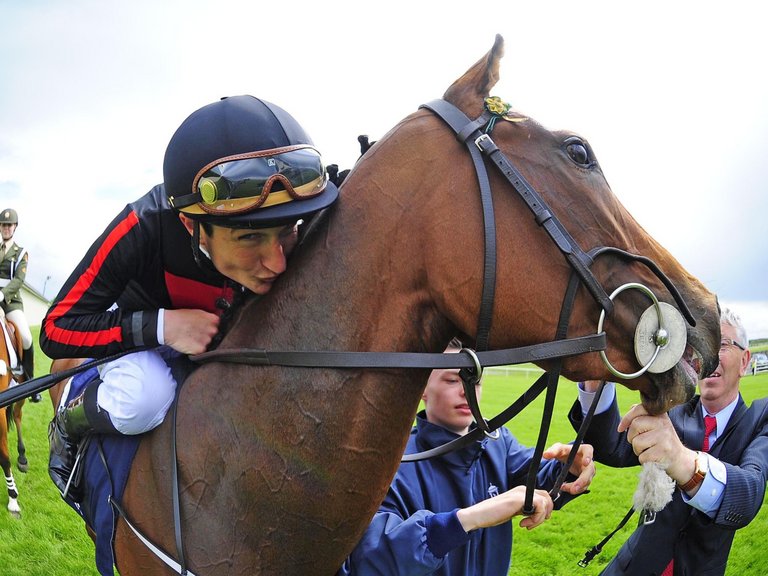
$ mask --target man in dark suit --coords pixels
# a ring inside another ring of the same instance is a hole
[[[721,315],[721,345],[717,370],[699,382],[699,394],[686,404],[675,407],[666,414],[650,417],[641,405],[634,406],[622,419],[619,414],[614,384],[607,383],[584,441],[594,445],[594,460],[617,468],[657,462],[677,484],[672,500],[656,517],[653,523],[641,523],[602,573],[609,575],[720,575],[724,574],[735,531],[747,525],[757,514],[763,502],[768,476],[768,398],[758,399],[748,408],[739,391],[739,382],[749,366],[750,355],[746,333],[738,316],[724,308]],[[599,382],[579,383],[579,398],[568,417],[576,428],[580,425]],[[705,435],[705,417],[708,422]]]

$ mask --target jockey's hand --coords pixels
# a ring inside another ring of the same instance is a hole
[[[469,507],[458,510],[457,516],[465,531],[469,532],[476,529],[495,526],[509,521],[512,517],[522,514],[525,501],[525,486],[518,486],[497,496],[486,499]],[[534,513],[522,519],[520,523],[521,527],[531,529],[541,524],[550,517],[553,509],[553,503],[548,493],[543,490],[535,490],[533,500]]]
[[[164,313],[164,340],[165,344],[184,354],[192,355],[204,352],[218,331],[220,318],[216,315],[202,310],[192,309],[184,309],[170,310],[166,309]]]
[[[0,303],[4,301],[5,299],[4,293],[1,290],[0,292]]]
[[[583,493],[589,486],[596,473],[596,469],[593,459],[593,447],[589,444],[581,444],[579,448],[569,471],[573,475],[578,476],[574,481],[563,483],[561,489],[564,492],[574,495]],[[544,451],[542,455],[544,459],[556,459],[565,464],[572,449],[572,445],[559,443],[556,443]]]

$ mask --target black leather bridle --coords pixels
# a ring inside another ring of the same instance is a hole
[[[483,209],[485,242],[484,283],[478,323],[477,350],[487,349],[491,323],[495,285],[496,247],[495,222],[490,185],[483,157],[487,157],[508,181],[534,215],[536,223],[545,230],[571,266],[572,274],[565,296],[553,342],[567,342],[566,333],[579,282],[584,285],[606,315],[613,311],[613,299],[605,291],[590,269],[596,255],[610,253],[645,264],[662,282],[672,295],[690,325],[695,327],[695,321],[686,303],[674,285],[652,260],[612,247],[598,247],[586,254],[571,236],[543,199],[492,140],[490,133],[502,114],[491,112],[488,105],[477,119],[471,120],[460,110],[444,100],[435,100],[422,106],[439,116],[455,133],[458,140],[466,145],[475,167]],[[481,416],[475,390],[481,371],[480,365],[473,371],[461,370],[466,396],[477,425],[473,431],[449,444],[421,454],[405,456],[403,462],[435,456],[479,440],[482,433],[488,436],[520,411],[537,396],[546,385],[547,393],[538,440],[527,478],[524,514],[534,513],[532,503],[537,471],[536,463],[541,460],[553,412],[557,385],[562,367],[562,356],[555,359],[554,366],[539,378],[533,386],[504,412],[489,423]],[[558,495],[589,424],[600,394],[598,393],[578,432],[567,461],[550,493],[554,501]],[[609,368],[615,372],[603,355]]]

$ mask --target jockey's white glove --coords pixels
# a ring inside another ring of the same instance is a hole
[[[0,292],[0,303],[4,301],[5,299],[4,294],[1,290]]]

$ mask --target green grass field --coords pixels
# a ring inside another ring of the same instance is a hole
[[[11,452],[22,515],[20,519],[12,518],[7,512],[7,492],[3,489],[0,493],[0,571],[5,576],[98,576],[95,566],[93,546],[85,531],[84,524],[73,510],[63,502],[48,476],[47,469],[48,453],[47,426],[53,414],[49,396],[43,393],[43,401],[36,404],[25,402],[23,418],[23,435],[30,464],[30,471],[24,475],[15,468],[15,430],[10,433]],[[36,355],[36,376],[46,374],[51,363],[37,350]],[[40,328],[33,328],[35,342]]]
[[[0,495],[0,573],[5,576],[94,576],[93,547],[78,516],[61,500],[47,474],[47,427],[52,411],[48,396],[44,394],[44,401],[38,404],[25,404],[24,429],[30,468],[28,474],[14,473],[20,493],[19,502],[22,508],[22,519],[13,519],[6,511],[7,498],[4,489]],[[633,529],[634,519],[608,543],[603,552],[584,570],[576,565],[586,551],[597,543],[615,527],[631,504],[639,469],[611,469],[598,464],[598,473],[592,485],[590,494],[579,498],[554,515],[550,521],[532,531],[515,528],[512,574],[524,576],[598,574]],[[755,575],[768,573],[763,539],[768,532],[768,513],[764,507],[759,516],[746,528],[738,531],[727,572],[729,576]],[[533,382],[533,376],[516,373],[507,376],[490,374],[484,378],[483,409],[488,418],[504,409]],[[565,416],[575,397],[574,384],[563,380],[559,388],[557,406],[549,436],[549,442],[573,440],[574,434]],[[532,446],[535,442],[541,416],[542,396],[508,425],[521,441]],[[749,404],[754,398],[768,395],[768,373],[742,379],[742,393]],[[623,412],[638,399],[636,393],[620,388],[619,399]],[[50,363],[38,353],[37,375],[47,372]],[[11,439],[15,448],[15,436],[12,431]]]

